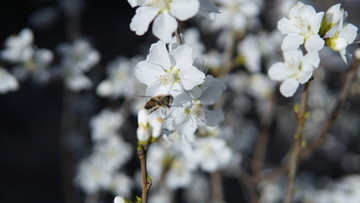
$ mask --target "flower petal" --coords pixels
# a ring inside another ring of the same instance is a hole
[[[178,47],[171,52],[169,53],[174,57],[175,63],[175,68],[179,68],[180,69],[187,66],[187,67],[192,66],[193,62],[192,56],[193,50],[191,47],[185,44],[183,44]]]
[[[348,24],[340,31],[339,35],[340,37],[345,38],[348,43],[348,44],[352,43],[355,39],[357,35],[357,27],[352,24]]]
[[[171,10],[170,13],[178,19],[182,21],[186,20],[194,16],[198,13],[200,5],[198,0],[173,0],[170,5],[171,6]]]
[[[165,86],[160,83],[156,83],[154,84],[150,86],[149,85],[147,89],[146,90],[146,96],[154,97],[161,94],[170,94],[172,87],[171,85],[167,85]]]
[[[156,16],[159,10],[160,9],[148,6],[142,6],[138,8],[137,7],[135,16],[132,19],[130,25],[130,29],[136,33],[138,35],[143,35],[148,29],[149,25],[151,22]]]
[[[185,67],[181,67],[180,78],[182,83],[185,90],[189,90],[193,88],[195,86],[203,83],[205,78],[205,74],[193,66],[183,66]]]
[[[288,34],[295,33],[299,30],[294,26],[294,24],[290,19],[283,17],[285,18],[280,19],[277,24],[277,27],[279,31],[283,34]]]
[[[298,34],[294,33],[295,34],[290,34],[288,35],[284,38],[282,43],[281,46],[282,51],[288,51],[298,49],[298,48],[304,41],[304,37]]]
[[[306,40],[305,45],[305,47],[308,52],[316,52],[322,49],[324,45],[324,40],[317,34],[310,37],[310,38]]]
[[[172,65],[170,61],[170,60],[167,48],[166,49],[166,44],[162,41],[158,41],[158,42],[151,45],[149,53],[146,60],[152,63],[160,65],[161,67],[165,69],[169,69]]]
[[[164,12],[158,16],[154,21],[152,29],[154,35],[166,43],[168,43],[170,42],[172,38],[172,34],[176,31],[178,24],[175,18],[171,16],[168,12]]]
[[[308,64],[312,66],[314,67],[312,68],[316,68],[318,67],[320,63],[320,59],[319,54],[318,52],[309,52],[311,53],[307,53],[302,59],[302,63],[304,64]]]
[[[151,63],[147,61],[141,61],[136,65],[134,73],[136,78],[142,83],[147,85],[148,86],[155,84],[158,79],[158,75],[159,76],[165,73],[162,67],[158,65]]]
[[[270,67],[268,71],[269,78],[276,81],[280,81],[284,80],[290,76],[293,73],[286,69],[286,68],[285,64],[282,62],[277,62]]]
[[[222,110],[221,109],[209,110],[205,109],[206,116],[205,117],[206,121],[206,125],[211,126],[215,126],[219,124],[219,122],[223,121],[224,119],[224,115]]]
[[[296,79],[292,78],[290,79],[288,79],[283,82],[280,86],[280,91],[282,95],[286,97],[290,97],[293,96],[297,89],[299,85],[299,83]]]

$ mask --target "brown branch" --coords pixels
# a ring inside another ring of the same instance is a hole
[[[335,106],[330,113],[328,118],[322,130],[316,137],[312,143],[305,149],[301,155],[301,159],[304,160],[308,158],[325,142],[327,138],[328,132],[342,110],[349,93],[350,85],[360,64],[360,63],[359,59],[354,58],[354,60],[351,66],[347,71],[345,77],[345,81],[338,95]]]
[[[287,192],[285,198],[283,202],[286,203],[291,203],[295,192],[295,187],[294,189],[296,175],[298,164],[299,155],[303,147],[303,135],[305,123],[307,119],[307,104],[309,93],[309,88],[311,83],[310,79],[305,85],[304,91],[301,100],[298,110],[295,110],[297,122],[296,134],[294,136],[294,141],[292,149],[290,161],[289,166],[288,185]]]
[[[235,35],[234,31],[230,31],[231,34],[230,35],[227,39],[226,41],[224,53],[223,58],[223,67],[221,70],[219,77],[223,77],[228,73],[230,72],[233,66],[232,59],[234,54],[235,48],[235,44],[236,38],[235,40]]]
[[[345,76],[344,81],[334,107],[330,113],[328,118],[325,123],[324,126],[320,132],[307,148],[302,151],[299,158],[299,162],[307,159],[324,143],[327,138],[328,132],[335,121],[337,117],[340,113],[344,105],[349,93],[350,85],[355,75],[355,74],[359,67],[360,63],[359,59],[355,58],[351,66],[347,71]],[[288,162],[284,161],[280,167],[273,171],[262,179],[272,179],[277,177],[285,173],[289,170]]]
[[[239,171],[239,179],[244,186],[246,187],[247,191],[243,191],[244,194],[247,195],[248,201],[246,202],[254,203],[258,203],[259,201],[259,196],[258,196],[256,188],[257,188],[257,185],[252,177],[248,172],[243,169]]]
[[[141,168],[142,186],[142,203],[147,203],[148,195],[148,193],[152,184],[147,172],[147,167],[146,160],[147,152],[149,145],[150,144],[143,144],[145,145],[139,144],[138,149],[138,155],[140,160]]]
[[[216,171],[210,174],[211,182],[212,198],[214,202],[224,202],[224,196],[222,182],[222,174],[220,171]]]

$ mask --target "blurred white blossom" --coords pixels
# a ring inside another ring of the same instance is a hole
[[[15,91],[19,88],[19,84],[16,78],[9,73],[8,72],[7,70],[1,67],[0,68],[0,94],[4,94],[11,91]]]

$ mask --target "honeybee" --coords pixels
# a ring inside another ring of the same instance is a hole
[[[151,109],[152,109],[150,113],[160,108],[169,108],[171,105],[173,101],[173,96],[169,94],[165,95],[166,94],[162,94],[157,96],[151,98],[151,99],[147,101],[144,108],[148,110]]]

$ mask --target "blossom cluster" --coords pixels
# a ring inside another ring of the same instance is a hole
[[[268,72],[271,80],[282,81],[280,88],[280,93],[286,97],[293,96],[300,84],[305,84],[312,76],[314,71],[319,67],[320,61],[319,52],[325,45],[329,47],[334,51],[338,51],[343,61],[347,64],[346,49],[349,44],[353,43],[357,35],[357,28],[352,24],[344,22],[347,15],[345,11],[337,4],[328,9],[325,14],[322,11],[317,13],[313,7],[298,1],[290,10],[286,17],[279,20],[278,24],[278,28],[281,33],[286,35],[282,42],[281,47],[283,52],[284,62],[279,62],[272,65]],[[307,53],[304,54],[300,46],[303,45]]]
[[[206,106],[215,104],[221,93],[225,88],[224,82],[209,75],[207,76],[193,65],[192,52],[192,48],[186,44],[175,46],[169,45],[170,50],[163,41],[159,41],[151,46],[149,55],[145,61],[139,62],[135,68],[135,75],[138,80],[147,85],[146,96],[155,97],[159,95],[171,95],[173,98],[173,104],[163,115],[159,117],[163,124],[162,128],[170,132],[175,131],[188,140],[193,140],[195,132],[198,126],[216,126],[224,117],[222,111],[218,109],[214,110],[207,109]],[[157,133],[151,136],[158,137],[162,131],[157,131]],[[146,114],[141,113],[138,120],[143,120],[142,117]],[[143,136],[138,134],[139,137],[150,137],[148,136]]]
[[[91,128],[92,130],[91,137],[94,142],[94,149],[91,155],[82,161],[79,166],[76,181],[79,186],[88,194],[93,194],[101,190],[110,191],[115,194],[128,195],[130,194],[133,182],[129,176],[122,172],[122,167],[128,162],[132,155],[132,146],[128,143],[124,141],[119,132],[120,127],[124,124],[124,119],[121,113],[122,112],[105,109],[96,116],[91,119]]]

